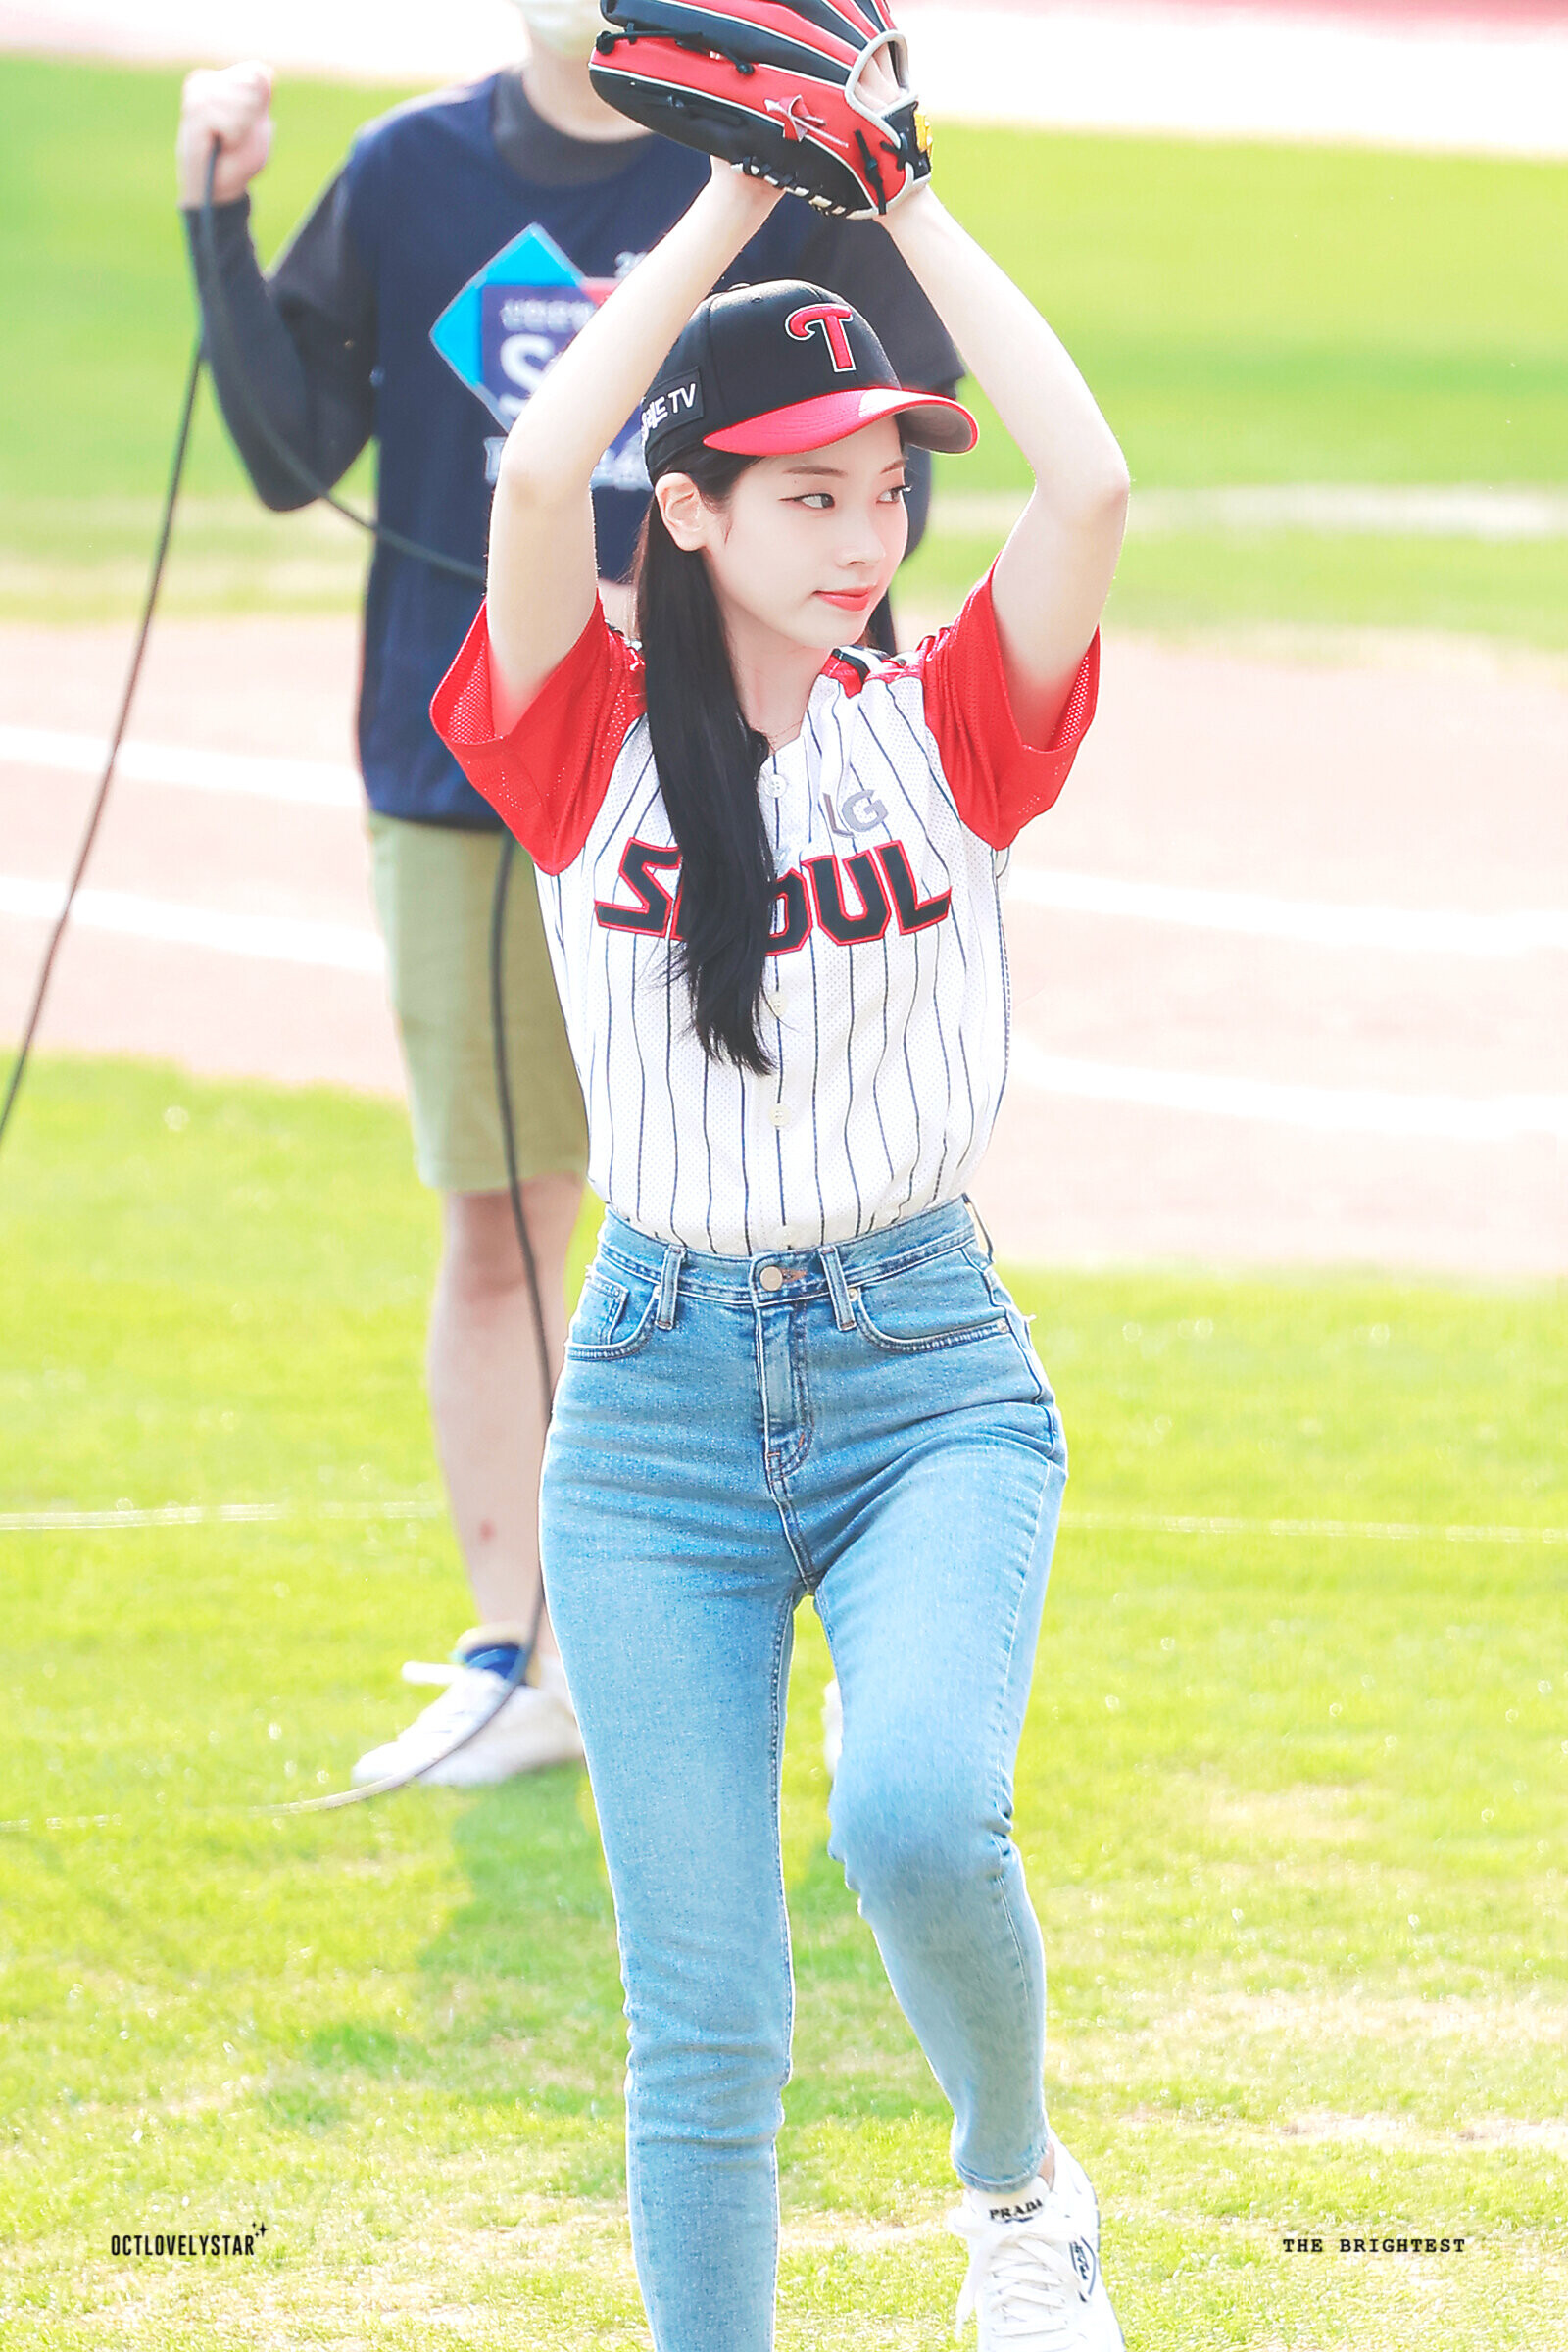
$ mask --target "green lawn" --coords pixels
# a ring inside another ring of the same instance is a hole
[[[1511,640],[1558,654],[1568,648],[1568,538],[1500,546],[1477,541],[1312,533],[1299,529],[1128,534],[1107,608],[1109,627],[1179,637],[1223,635],[1243,644],[1271,630],[1421,629]],[[924,542],[904,572],[895,596],[921,627],[955,610],[996,556],[995,540],[937,531]]]
[[[564,1771],[479,1795],[422,1791],[329,1819],[277,1823],[247,1808],[343,1780],[357,1751],[407,1713],[400,1659],[441,1653],[466,1615],[420,1400],[419,1352],[435,1234],[396,1108],[331,1093],[205,1084],[150,1066],[49,1059],[35,1071],[0,1170],[0,1508],[279,1502],[275,1522],[1,1536],[0,1957],[0,2337],[20,2348],[549,2347],[642,2344],[619,2206],[622,2036],[608,1900],[584,1784]],[[1075,1466],[1021,1769],[1021,1830],[1052,1958],[1054,2115],[1100,2186],[1108,2273],[1134,2348],[1553,2347],[1568,2304],[1564,1874],[1568,1866],[1568,1544],[1150,1532],[1149,1514],[1559,1530],[1568,1525],[1568,1333],[1561,1291],[1498,1295],[1360,1279],[1245,1282],[1200,1274],[1017,1274],[1061,1396]],[[787,1757],[787,1871],[800,1975],[798,2060],[782,2152],[786,2243],[781,2348],[943,2344],[961,2265],[939,2221],[950,2192],[943,2112],[824,1844],[816,1716],[825,1653],[804,1623]],[[256,2260],[117,2262],[110,2232],[242,2230],[267,2223]],[[1383,2230],[1466,2237],[1449,2257],[1288,2256],[1283,2235]]]
[[[939,181],[949,200],[1042,303],[1083,364],[1144,485],[1291,480],[1563,482],[1568,442],[1568,172],[1557,166],[1116,138],[1055,137],[946,127],[940,131]],[[193,320],[171,187],[176,74],[0,57],[0,276],[10,362],[0,384],[0,617],[128,612],[151,531]],[[1553,549],[1323,539],[1305,562],[1290,533],[1230,542],[1198,535],[1131,548],[1119,592],[1128,625],[1182,628],[1258,619],[1320,621],[1339,597],[1354,620],[1479,630],[1568,644],[1568,555]],[[256,518],[212,415],[204,412],[190,476],[194,506],[169,586],[172,605],[191,610],[342,604],[354,598],[362,552],[343,525]],[[279,93],[276,154],[258,186],[258,237],[270,252],[337,163],[356,124],[398,93],[288,80]],[[1018,456],[995,429],[952,476],[972,491],[1021,480]],[[921,559],[921,590],[946,595],[971,575],[971,546],[942,541]]]

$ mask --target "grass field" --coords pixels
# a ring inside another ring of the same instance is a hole
[[[1568,469],[1568,169],[1553,166],[948,128],[941,131],[940,181],[949,200],[1042,303],[1083,364],[1145,485],[1308,481],[1562,483]],[[176,74],[0,58],[0,281],[11,360],[0,387],[0,617],[128,612],[145,560],[193,320],[171,181]],[[1568,542],[1530,548],[1326,537],[1304,551],[1294,533],[1132,541],[1116,595],[1127,625],[1186,629],[1259,619],[1319,621],[1338,600],[1360,622],[1468,629],[1568,645]],[[363,552],[344,526],[257,515],[212,416],[204,413],[170,602],[190,609],[340,606],[356,596]],[[272,251],[340,158],[355,125],[397,94],[289,80],[280,91],[275,158],[257,186],[258,240]],[[936,533],[911,578],[920,595],[951,597],[991,551]],[[993,429],[957,477],[969,491],[1020,480],[1017,453]]]
[[[608,1898],[584,1784],[566,1771],[477,1795],[425,1791],[333,1818],[280,1824],[249,1808],[344,1780],[355,1753],[407,1713],[399,1660],[443,1651],[466,1606],[438,1496],[418,1375],[435,1228],[396,1108],[333,1094],[206,1085],[148,1066],[48,1060],[36,1071],[0,1172],[0,1493],[6,1509],[276,1502],[273,1522],[5,1534],[0,1773],[0,2335],[17,2348],[571,2348],[643,2343],[619,2208],[622,2034]],[[1374,1282],[1017,1274],[1060,1395],[1075,1466],[1022,1762],[1020,1827],[1052,1958],[1052,2108],[1100,2185],[1108,2272],[1134,2348],[1557,2347],[1568,2303],[1567,1643],[1567,1522],[1568,1300]],[[787,1760],[787,1872],[801,1984],[797,2068],[783,2142],[782,2348],[941,2345],[962,2266],[939,2220],[950,2193],[943,2112],[824,1844],[820,1636],[803,1622]],[[110,2232],[244,2230],[267,2223],[255,2260],[115,2261]],[[1287,2255],[1286,2233],[1463,2235],[1449,2257]],[[1333,1537],[1324,1521],[1524,1530],[1470,1542]],[[1319,1523],[1251,1537],[1158,1531],[1152,1515]]]

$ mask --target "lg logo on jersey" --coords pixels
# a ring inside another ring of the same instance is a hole
[[[776,891],[770,953],[781,956],[801,950],[815,928],[839,945],[851,946],[882,940],[894,924],[904,937],[936,927],[951,916],[951,890],[921,899],[905,846],[890,842],[841,860],[832,856],[809,858],[781,877]],[[657,939],[677,933],[680,851],[632,839],[623,851],[618,873],[636,904],[595,901],[595,915],[601,928]]]
[[[886,826],[888,812],[885,805],[865,787],[858,787],[843,799],[836,810],[831,795],[824,793],[819,798],[830,832],[840,838],[853,839],[859,833]]]

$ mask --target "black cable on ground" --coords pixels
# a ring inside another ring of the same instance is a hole
[[[505,920],[515,843],[510,831],[503,836],[492,902],[489,969],[495,1077],[513,1216],[532,1310],[538,1351],[541,1392],[547,1413],[554,1385],[536,1259],[526,1222],[517,1163],[514,1125],[508,1066],[504,974]]]
[[[187,453],[203,360],[203,346],[198,338],[190,365],[156,547],[134,645],[107,753],[60,910],[39,969],[30,1005],[0,1110],[0,1144],[4,1140],[39,1026],[58,952],[100,827],[137,685],[163,577]]]

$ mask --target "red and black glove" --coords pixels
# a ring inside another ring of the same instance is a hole
[[[745,169],[835,217],[866,218],[885,213],[930,173],[930,135],[908,80],[906,48],[882,0],[601,0],[608,28],[599,38],[589,74],[601,97],[643,126]]]

